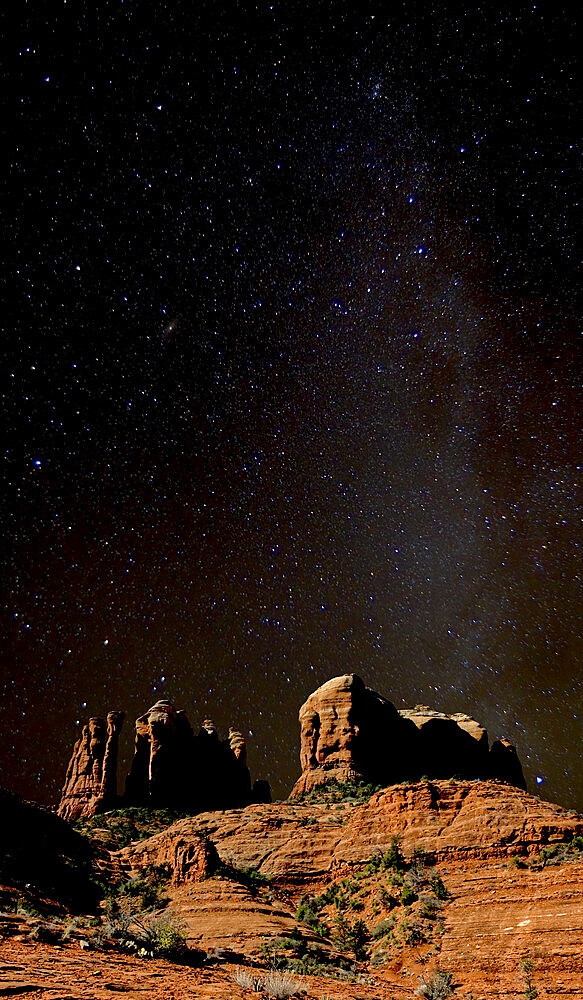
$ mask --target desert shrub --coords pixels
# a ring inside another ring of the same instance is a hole
[[[136,901],[138,906],[141,911],[146,911],[160,908],[168,901],[163,897],[159,895],[159,884],[153,880],[152,875],[150,879],[136,878],[130,880],[118,887],[116,895],[133,897]]]
[[[320,937],[327,937],[329,933],[329,928],[325,922],[319,920],[319,915],[323,907],[333,899],[336,900],[336,893],[328,895],[326,893],[322,895],[314,897],[307,895],[301,897],[296,914],[295,919],[306,924]]]
[[[142,911],[138,903],[130,897],[112,897],[107,898],[105,905],[105,920],[104,927],[107,935],[112,938],[123,939],[126,935],[130,926],[140,917]]]
[[[268,997],[275,998],[275,1000],[283,1000],[288,997],[296,995],[299,991],[300,987],[296,979],[292,976],[288,974],[274,971],[270,973],[264,983],[263,987]]]
[[[419,986],[415,993],[427,1000],[447,1000],[453,993],[454,989],[452,983],[453,978],[451,973],[443,970],[434,971],[430,976],[421,976],[419,982]]]
[[[522,984],[524,987],[524,992],[523,994],[526,1000],[535,1000],[539,995],[534,983],[533,978],[534,964],[530,958],[525,958],[521,963],[521,974]]]
[[[164,957],[176,961],[184,960],[188,951],[186,935],[183,929],[169,918],[159,917],[152,917],[147,920],[145,931],[145,946],[153,957]]]
[[[406,868],[406,863],[400,848],[399,839],[393,836],[389,847],[385,853],[379,851],[372,856],[365,869],[366,874],[371,875],[383,871],[391,871],[400,872]]]
[[[396,905],[397,905],[397,901],[386,888],[380,887],[377,894],[378,899],[381,905],[386,909],[390,909]]]
[[[319,898],[325,904],[334,903],[337,897],[342,891],[341,885],[337,883],[333,883],[328,886]]]
[[[308,941],[297,931],[288,937],[280,937],[264,941],[261,946],[261,951],[269,966],[280,971],[289,971],[303,975],[351,976],[352,963],[346,958],[332,958],[315,943]]]
[[[237,882],[243,885],[253,893],[259,892],[259,890],[268,886],[271,878],[253,867],[247,867],[239,868],[226,862],[220,862],[213,874],[217,877],[224,877]]]
[[[408,906],[415,902],[418,898],[416,893],[413,888],[409,885],[404,885],[401,894],[400,899],[401,905]]]
[[[409,869],[405,877],[405,883],[417,893],[427,882],[427,878],[425,866],[424,853],[416,849],[412,858]]]
[[[321,802],[331,803],[346,802],[358,804],[368,801],[373,794],[381,790],[385,786],[369,784],[362,782],[339,782],[333,779],[299,796],[296,800],[299,803],[311,804]]]
[[[442,902],[433,895],[423,894],[421,897],[421,906],[418,914],[420,918],[432,920],[439,916],[442,910]]]
[[[443,901],[450,899],[451,895],[440,876],[435,874],[429,879],[429,887],[437,899]]]
[[[90,834],[94,831],[107,831],[107,846],[114,849],[122,848],[133,842],[147,838],[171,825],[179,819],[191,815],[187,812],[167,809],[154,809],[147,807],[124,807],[85,819],[74,821],[74,827],[82,832]]]
[[[381,921],[372,928],[371,936],[373,940],[378,940],[386,936],[392,931],[394,924],[394,916]]]
[[[397,929],[404,944],[412,947],[424,943],[427,939],[423,925],[418,920],[404,919],[399,925]]]
[[[307,923],[312,923],[318,916],[324,904],[322,902],[320,897],[312,897],[306,894],[301,897],[295,917],[299,921]]]
[[[30,940],[40,942],[54,944],[61,942],[63,938],[63,928],[58,923],[43,920],[39,920],[30,930],[28,936]]]
[[[335,923],[335,939],[339,946],[345,949],[352,951],[356,959],[363,959],[366,955],[366,945],[370,939],[370,935],[366,923],[362,920],[358,920],[352,925],[342,914],[338,914]]]
[[[262,992],[263,990],[264,983],[263,979],[254,974],[252,971],[242,968],[237,969],[233,977],[234,981],[241,987],[245,989],[249,989],[255,992]]]
[[[548,864],[561,864],[571,861],[580,860],[583,849],[583,837],[579,836],[574,836],[572,840],[546,846],[542,848],[539,852],[536,860],[537,864],[541,864],[543,868]]]
[[[312,816],[306,816],[301,818],[298,822],[298,827],[304,827],[308,826],[317,825],[318,821],[316,817]]]
[[[18,898],[15,905],[15,912],[22,915],[40,918],[42,915],[39,909],[30,901],[22,898]]]
[[[62,940],[64,943],[68,942],[71,938],[74,931],[79,929],[82,925],[82,922],[79,917],[74,917],[73,919],[69,920],[64,929],[62,933]]]
[[[281,969],[290,967],[290,961],[301,960],[312,946],[306,940],[298,929],[294,929],[290,935],[273,938],[263,942],[261,946],[261,951],[268,964],[273,968]]]
[[[118,931],[116,935],[125,949],[135,952],[143,957],[163,957],[175,961],[185,961],[188,951],[185,934],[181,926],[168,916],[151,914],[145,916],[137,915],[123,931]]]

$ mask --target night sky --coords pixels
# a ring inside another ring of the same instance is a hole
[[[5,248],[2,356],[2,653],[0,663],[0,783],[32,799],[55,805],[78,727],[87,717],[120,708],[127,712],[120,777],[126,770],[134,719],[161,696],[186,709],[194,726],[211,716],[224,737],[231,723],[247,734],[252,777],[266,777],[280,798],[299,774],[297,710],[309,692],[333,675],[353,671],[396,704],[467,712],[517,745],[532,792],[583,811],[583,676],[581,626],[581,300],[577,300],[580,88],[574,27],[561,3],[487,3],[457,14],[454,3],[219,2],[140,4],[132,0],[68,0],[60,5],[19,4],[5,93],[3,209]]]

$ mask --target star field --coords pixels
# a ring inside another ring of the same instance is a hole
[[[26,9],[11,39],[12,66],[5,87],[13,115],[3,196],[7,252],[1,386],[3,415],[2,514],[3,653],[0,662],[1,783],[28,797],[54,804],[78,726],[90,715],[122,707],[128,715],[121,753],[128,762],[133,719],[161,695],[186,708],[194,725],[211,716],[224,736],[229,723],[247,733],[250,768],[282,797],[299,772],[297,710],[310,691],[334,674],[353,671],[400,706],[424,703],[447,712],[465,711],[516,744],[532,791],[583,811],[581,611],[581,316],[577,249],[580,94],[573,27],[561,5],[490,4],[455,14],[446,3],[359,6],[351,3],[157,4],[152,12],[119,0],[91,8],[67,2],[49,20]]]

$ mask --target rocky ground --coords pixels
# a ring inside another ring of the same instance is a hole
[[[106,918],[95,911],[71,919],[70,906],[38,897],[33,914],[33,887],[14,882],[0,891],[5,915],[0,918],[0,996],[28,996],[45,1000],[110,997],[117,994],[151,1000],[269,996],[297,994],[315,1000],[346,1000],[412,997],[439,970],[451,980],[452,997],[517,1000],[528,995],[528,978],[541,997],[583,997],[583,840],[583,818],[519,790],[496,782],[428,781],[388,788],[370,795],[347,788],[312,792],[309,798],[186,817],[160,830],[160,820],[130,811],[94,817],[87,831],[99,846],[98,868],[113,897]],[[154,919],[182,929],[191,950],[180,963],[120,952],[109,932],[125,907],[139,921]]]

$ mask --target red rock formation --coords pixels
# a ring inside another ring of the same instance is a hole
[[[91,718],[83,728],[81,736],[75,745],[67,772],[61,799],[57,813],[68,821],[92,815],[101,810],[114,807],[117,797],[117,760],[119,735],[124,719],[124,712],[110,712],[107,717],[107,723],[101,718]]]
[[[246,762],[245,740],[239,731],[231,729],[227,740],[221,741],[212,720],[204,721],[199,733],[195,736],[184,711],[177,711],[169,701],[160,701],[136,721],[136,737],[134,757],[126,786],[126,802],[180,808],[198,811],[203,808],[225,808],[245,804],[252,798],[250,777]]]
[[[358,675],[350,674],[333,678],[311,694],[299,711],[301,734],[300,756],[302,773],[291,794],[296,796],[330,780],[343,782],[360,779],[382,783],[397,780],[405,761],[409,760],[413,751],[412,740],[415,729],[413,723],[402,718],[391,703],[364,685]]]
[[[126,785],[126,801],[136,804],[148,804],[154,806],[180,806],[185,798],[184,783],[187,776],[193,732],[185,712],[176,710],[169,701],[160,700],[143,715],[136,720],[136,731],[134,756]]]
[[[331,679],[311,694],[300,710],[300,757],[302,772],[291,793],[295,797],[329,780],[344,782],[358,780],[386,785],[403,780],[414,780],[424,775],[432,778],[461,777],[499,778],[523,788],[527,788],[516,752],[507,742],[498,741],[489,751],[487,731],[470,717],[461,713],[449,716],[422,706],[399,712],[388,700],[365,686],[358,676],[350,674]]]
[[[134,756],[126,782],[123,804],[175,808],[196,812],[204,808],[229,808],[255,801],[271,801],[268,782],[257,782],[253,791],[247,765],[245,740],[241,732],[231,727],[227,740],[220,740],[212,720],[205,720],[198,734],[194,734],[186,713],[176,709],[169,701],[161,700],[136,720]],[[117,772],[118,738],[124,716],[119,712],[110,712],[106,722],[98,718],[90,719],[73,751],[58,811],[63,818],[72,820],[114,807],[117,802]]]
[[[530,953],[535,961],[537,985],[550,997],[579,996],[583,970],[583,865],[580,860],[545,868],[533,861],[544,845],[564,843],[583,833],[583,818],[513,787],[494,782],[438,781],[394,786],[378,793],[363,805],[287,802],[203,815],[182,820],[148,840],[139,841],[120,852],[120,862],[135,875],[155,864],[176,862],[169,910],[185,922],[186,932],[198,947],[237,950],[250,958],[258,954],[266,939],[308,931],[305,925],[290,922],[303,893],[315,896],[357,872],[365,874],[370,859],[387,850],[397,835],[404,856],[410,860],[418,850],[426,852],[426,866],[434,861],[451,897],[442,905],[443,926],[431,944],[393,948],[390,960],[381,956],[366,972],[376,979],[360,992],[333,987],[339,998],[414,996],[420,974],[437,958],[441,968],[455,972],[456,996],[518,999],[525,994],[517,977],[522,959]],[[213,841],[221,860],[237,869],[256,868],[270,880],[270,898],[245,894],[224,877],[200,881],[197,865],[183,873],[183,859],[190,843],[196,856],[202,831]],[[366,877],[357,882],[358,915],[372,930],[386,914],[379,914],[380,897],[375,882],[367,898]],[[310,997],[319,997],[330,990],[330,981],[305,983]],[[424,901],[419,899],[405,919],[415,922]],[[382,983],[392,986],[383,994]],[[371,952],[379,947],[373,938]]]
[[[122,711],[114,711],[107,714],[107,738],[102,769],[102,780],[100,794],[100,801],[103,808],[111,808],[117,799],[117,773],[119,738],[125,715]]]
[[[186,883],[202,881],[213,875],[219,867],[220,861],[216,848],[208,838],[202,836],[189,834],[185,836],[176,825],[148,839],[145,851],[140,851],[139,843],[135,845],[135,853],[131,855],[131,868],[143,865],[168,866],[171,871],[171,885],[176,886]],[[127,864],[127,858],[123,857],[123,862]]]

